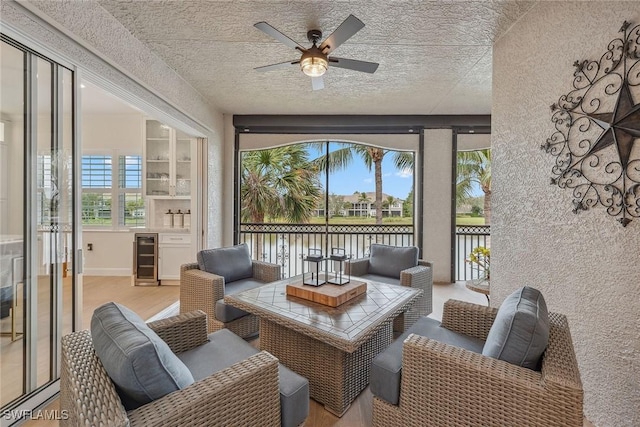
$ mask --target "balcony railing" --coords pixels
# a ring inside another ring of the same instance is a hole
[[[475,267],[465,261],[473,249],[479,246],[490,248],[490,225],[476,225],[474,226],[456,226],[456,253],[455,280],[468,280],[481,278],[484,273]]]
[[[410,225],[371,225],[331,224],[327,226],[321,224],[269,224],[243,223],[240,230],[240,243],[247,243],[250,247],[253,258],[281,265],[284,278],[302,274],[302,258],[308,254],[309,249],[322,249],[322,253],[326,255],[330,254],[333,248],[343,248],[347,255],[354,259],[368,256],[371,243],[378,243],[397,246],[409,246],[414,244],[414,227]]]
[[[414,245],[414,227],[410,225],[372,225],[331,224],[327,226],[321,224],[278,224],[242,223],[240,230],[240,243],[248,243],[252,254],[252,258],[281,265],[284,278],[302,274],[302,258],[312,249],[321,249],[323,254],[330,254],[332,248],[343,248],[348,256],[354,259],[368,256],[371,243],[378,243],[397,246],[407,246]],[[478,278],[483,274],[464,261],[472,249],[478,246],[490,247],[490,226],[457,226],[456,231],[456,280],[466,280]]]

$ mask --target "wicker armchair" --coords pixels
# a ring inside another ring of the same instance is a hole
[[[88,329],[70,334],[62,338],[61,384],[61,409],[67,412],[68,418],[61,420],[61,426],[97,425],[110,426],[196,426],[249,425],[280,426],[280,396],[278,382],[278,360],[266,352],[260,352],[181,390],[172,393],[129,412],[125,411],[114,385],[94,351],[91,335]],[[206,318],[205,313],[195,312],[153,322],[148,324],[169,346],[173,352],[178,353],[197,347],[207,341]]]
[[[433,263],[428,261],[418,260],[418,265],[414,267],[401,271],[400,277],[394,279],[385,277],[374,277],[369,274],[369,257],[352,260],[346,263],[345,269],[347,273],[365,279],[369,278],[373,280],[410,287],[423,290],[422,295],[409,310],[395,319],[393,330],[397,332],[403,332],[416,322],[420,316],[428,316],[432,311],[433,268]]]
[[[545,426],[583,426],[583,390],[567,320],[564,315],[549,312],[550,332],[548,346],[543,356],[541,371],[535,371],[412,334],[404,341],[399,405],[394,405],[374,396],[373,411],[373,427],[414,426]],[[496,316],[497,309],[454,300],[445,302],[442,326],[452,331],[485,340]]]
[[[244,338],[254,335],[259,331],[259,320],[255,315],[249,314],[229,322],[225,322],[216,318],[215,306],[217,301],[223,300],[225,293],[225,282],[224,277],[200,270],[197,263],[183,264],[180,270],[180,314],[196,310],[200,310],[206,313],[208,318],[208,332],[213,332],[225,328]],[[253,279],[266,283],[281,279],[281,269],[279,265],[252,260]]]

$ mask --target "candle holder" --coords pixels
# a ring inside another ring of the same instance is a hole
[[[331,261],[331,269],[332,277],[328,281],[328,283],[339,285],[343,285],[350,282],[350,274],[345,272],[345,263],[348,258],[345,249],[341,248],[332,248],[332,252],[329,258]]]
[[[310,247],[308,255],[303,259],[302,271],[303,275],[303,284],[317,287],[323,285],[326,281],[326,271],[325,274],[325,278],[321,279],[320,277],[321,271],[321,265],[325,258],[323,257],[321,249],[311,249]],[[305,265],[308,265],[309,274],[305,273]]]

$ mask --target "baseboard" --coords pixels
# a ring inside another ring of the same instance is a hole
[[[133,274],[130,268],[84,268],[83,274],[87,276],[132,276]]]

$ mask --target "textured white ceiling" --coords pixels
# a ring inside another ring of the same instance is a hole
[[[339,1],[158,1],[98,0],[102,6],[215,106],[223,112],[237,114],[489,114],[491,110],[492,43],[531,8],[533,1]],[[306,32],[317,27],[327,36],[350,14],[355,14],[366,26],[335,51],[335,56],[381,63],[374,75],[331,67],[325,75],[325,90],[312,91],[310,79],[297,68],[260,73],[252,68],[299,58],[299,53],[271,38],[253,27],[256,22],[265,21],[304,46],[308,46]]]

